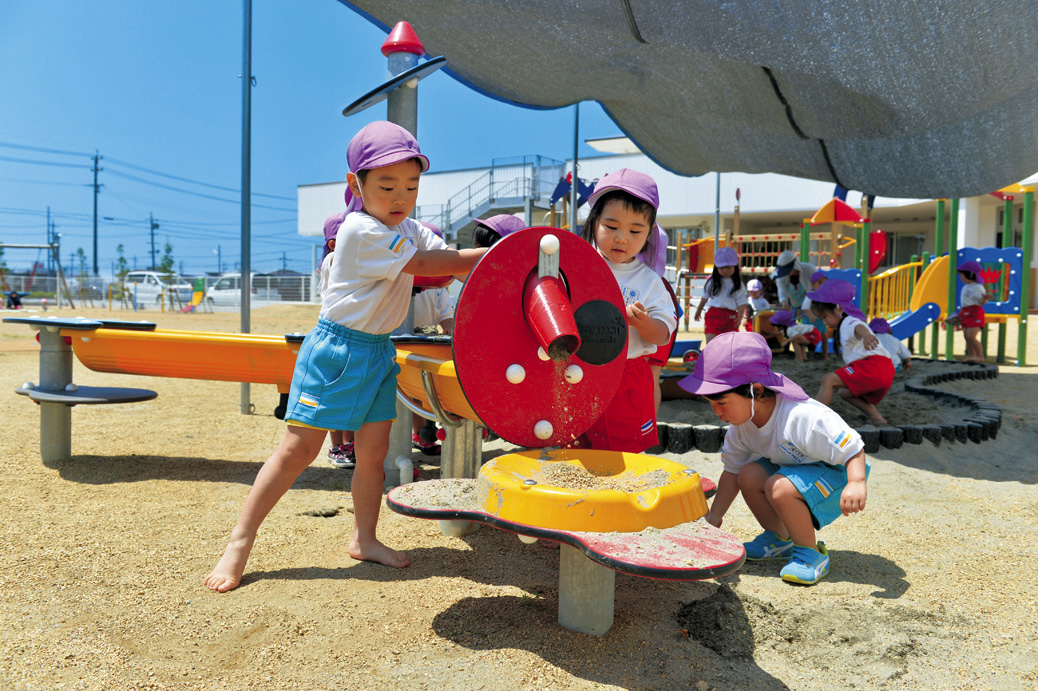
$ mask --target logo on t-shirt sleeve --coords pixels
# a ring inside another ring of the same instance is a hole
[[[406,241],[403,237],[399,235],[395,235],[390,243],[389,248],[394,254],[399,254],[405,245]]]
[[[834,446],[842,450],[849,442],[851,438],[850,433],[846,430],[842,430],[836,437],[831,440]]]

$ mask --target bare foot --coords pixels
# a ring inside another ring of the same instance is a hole
[[[254,541],[254,537],[249,539],[241,538],[234,538],[232,533],[232,539],[228,544],[223,555],[211,574],[204,581],[205,586],[211,590],[222,593],[227,592],[235,588],[240,584],[242,575]]]
[[[875,417],[871,416],[868,418],[871,423],[875,425],[887,425],[888,421],[882,416],[877,414]]]
[[[409,560],[405,552],[392,549],[377,540],[361,544],[355,537],[349,545],[348,552],[349,556],[357,560],[370,561],[397,568],[403,568],[409,566]]]

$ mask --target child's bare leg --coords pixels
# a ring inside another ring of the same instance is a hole
[[[703,344],[705,347],[705,344],[709,343],[716,335],[717,334],[705,333],[704,335],[704,339]]]
[[[226,592],[238,586],[260,525],[270,511],[303,471],[314,459],[320,451],[327,431],[289,425],[279,446],[261,468],[247,497],[236,526],[232,531],[230,540],[220,561],[204,582],[209,589],[219,592]]]
[[[816,544],[815,534],[810,511],[802,496],[789,479],[781,474],[774,474],[769,477],[765,485],[765,492],[768,500],[779,518],[788,531],[789,537],[797,545],[814,548]]]
[[[334,430],[329,432],[330,445],[333,447],[337,447],[343,445],[344,441],[344,432],[341,430]]]
[[[831,403],[834,392],[838,389],[847,387],[834,371],[823,376],[821,381],[819,390],[815,397],[816,400],[826,405]]]
[[[806,353],[804,344],[807,341],[800,336],[796,336],[790,341],[793,345],[795,354],[795,360],[799,362],[806,362]]]
[[[352,478],[352,492],[355,522],[353,534],[348,550],[349,555],[354,559],[372,561],[399,568],[408,566],[409,561],[406,553],[389,548],[376,538],[377,524],[382,501],[384,476],[383,463],[389,449],[389,436],[392,420],[364,424],[356,434],[355,448],[357,465]]]
[[[765,488],[769,478],[768,472],[760,465],[756,463],[750,463],[742,468],[737,478],[739,488],[747,505],[763,529],[773,531],[783,540],[789,539],[789,535],[785,526],[766,495]]]
[[[972,327],[963,330],[966,348],[966,356],[965,361],[972,362],[978,362],[983,361],[982,348],[977,336],[980,329],[976,327]]]
[[[863,412],[873,424],[879,424],[883,425],[888,424],[887,420],[881,415],[875,405],[868,402],[858,397],[853,396],[849,390],[841,390],[840,394],[843,399]]]
[[[660,383],[660,378],[663,367],[660,365],[650,365],[650,369],[652,373],[654,385],[654,393],[655,407],[657,414],[658,414],[662,398]]]

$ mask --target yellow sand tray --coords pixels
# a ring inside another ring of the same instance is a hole
[[[431,342],[427,343],[415,342],[409,339],[396,342],[397,353],[396,360],[402,369],[398,379],[398,387],[409,397],[420,402],[427,411],[431,409],[424,386],[422,373],[427,372],[432,375],[433,387],[440,404],[444,410],[460,417],[479,422],[479,418],[464,395],[459,382],[453,359],[452,346],[450,342],[442,343]]]
[[[537,527],[589,532],[638,532],[650,527],[664,529],[699,519],[707,513],[706,497],[698,474],[681,464],[657,457],[623,452],[581,449],[531,451],[509,454],[494,459],[482,467],[477,478],[477,500],[487,513],[509,521]]]

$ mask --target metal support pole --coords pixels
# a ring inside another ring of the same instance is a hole
[[[1031,187],[1025,192],[1024,199],[1022,237],[1022,271],[1020,305],[1021,305],[1018,336],[1017,366],[1021,367],[1026,364],[1027,330],[1028,313],[1031,306],[1031,269],[1033,249],[1034,219],[1034,191]]]
[[[947,308],[950,314],[954,309],[957,303],[956,289],[957,285],[957,274],[956,270],[958,251],[958,224],[959,198],[951,199],[949,226],[947,235],[948,257],[949,261],[948,276]],[[946,329],[945,340],[945,360],[954,361],[954,329]]]
[[[578,170],[579,148],[579,102],[575,104],[574,119],[574,146],[572,172],[572,181],[570,193],[570,232],[575,233],[580,233],[577,226],[578,212],[577,204],[578,198]]]
[[[869,317],[873,317],[878,315],[869,315],[869,309],[868,296],[869,290],[869,271],[871,251],[870,243],[871,221],[865,221],[862,226],[862,233],[863,245],[861,253],[861,266],[859,267],[861,271],[860,305],[863,312]]]
[[[579,549],[563,543],[560,547],[559,609],[558,620],[561,625],[572,630],[598,636],[604,635],[612,626],[614,615],[615,572],[608,568],[589,559]]]
[[[463,419],[457,427],[444,426],[446,435],[442,447],[440,465],[440,478],[476,478],[482,461],[482,435],[484,428],[471,420]],[[460,537],[476,532],[481,524],[473,521],[457,521],[443,520],[438,522],[441,531],[445,536]]]
[[[57,326],[40,328],[40,343],[39,390],[63,393],[72,380],[73,355],[71,346],[66,343]],[[71,459],[71,406],[63,403],[40,402],[40,448],[41,458],[44,463],[57,462]]]
[[[251,219],[250,215],[251,209],[251,91],[252,85],[251,62],[251,41],[252,7],[251,0],[244,0],[243,38],[242,109],[241,232],[241,330],[242,334],[250,332],[251,292]],[[241,383],[240,414],[250,414],[254,411],[251,402],[249,383]]]
[[[1003,212],[1002,237],[1001,248],[1007,248],[1012,247],[1013,235],[1012,224],[1013,200],[1010,196],[1004,199]],[[998,339],[997,346],[996,363],[1001,364],[1005,362],[1005,354],[1007,327],[1005,321],[998,324]]]

